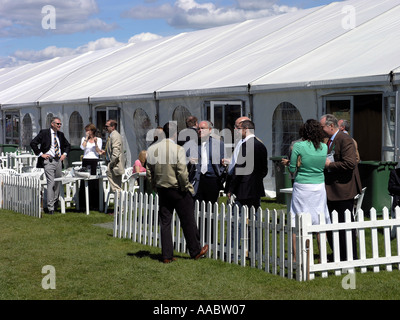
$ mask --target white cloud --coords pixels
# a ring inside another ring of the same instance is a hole
[[[69,34],[80,31],[91,31],[96,30],[109,31],[116,28],[117,24],[109,24],[93,16],[97,14],[99,10],[95,0],[55,0],[51,1],[41,0],[0,0],[0,37],[22,37],[46,34],[46,30],[42,28],[42,20],[46,17],[47,13],[42,13],[42,8],[49,4],[55,8],[55,13],[56,29],[50,31],[56,34]]]
[[[161,38],[162,38],[162,36],[147,32],[143,33],[142,33],[135,35],[129,39],[128,43],[135,43],[139,42],[155,40]]]
[[[8,57],[0,57],[0,67],[11,67],[31,63],[38,62],[58,57],[68,56],[78,54],[82,54],[87,52],[126,45],[126,43],[118,42],[113,36],[108,38],[101,38],[76,48],[62,48],[54,46],[50,46],[42,50],[37,51],[33,50],[18,50]],[[150,33],[143,33],[132,36],[127,43],[134,43],[153,40],[160,38],[162,36]]]
[[[121,15],[126,18],[139,19],[165,19],[169,25],[179,28],[185,28],[200,29],[240,22],[246,20],[270,16],[298,10],[294,7],[280,6],[275,3],[278,1],[252,0],[236,0],[232,6],[218,6],[212,2],[200,3],[193,0],[176,0],[174,4],[165,4],[157,6],[135,6]]]
[[[8,65],[19,65],[27,63],[36,62],[51,59],[56,57],[71,56],[69,55],[81,54],[86,52],[125,45],[115,40],[112,36],[111,38],[102,38],[95,41],[90,42],[77,48],[61,48],[54,46],[50,46],[42,50],[37,51],[31,50],[19,50],[15,52],[11,57],[8,57]]]

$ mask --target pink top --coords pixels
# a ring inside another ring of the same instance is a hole
[[[139,166],[140,170],[140,172],[146,172],[146,168],[142,166],[141,162],[139,161],[141,160],[136,160],[134,164],[134,172],[136,172],[135,167],[138,166]]]

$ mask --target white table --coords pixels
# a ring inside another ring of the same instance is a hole
[[[57,178],[56,177],[55,181],[60,181],[63,185],[69,183],[76,183],[76,208],[79,209],[79,188],[78,181],[82,180],[84,182],[85,186],[86,213],[88,216],[90,212],[89,207],[89,189],[88,184],[89,180],[99,180],[99,211],[103,211],[104,202],[103,185],[103,180],[107,176],[99,176],[93,175],[86,178],[82,177],[76,177],[78,176],[73,177],[69,176]],[[60,190],[61,213],[65,214],[65,199],[64,190],[63,186]]]

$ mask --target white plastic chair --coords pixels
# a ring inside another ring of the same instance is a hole
[[[358,220],[357,219],[359,209],[361,209],[362,204],[364,196],[365,196],[365,192],[367,187],[364,187],[361,192],[361,193],[356,195],[354,198],[355,202],[356,200],[354,211],[353,209],[353,213],[354,221]]]
[[[103,188],[104,192],[105,200],[104,212],[107,213],[109,205],[112,199],[113,201],[114,199],[114,194],[115,193],[111,192],[110,184],[107,178],[103,178]],[[132,167],[130,168],[126,168],[124,173],[122,177],[122,188],[125,192],[128,188],[128,181],[130,177],[131,177],[133,172],[133,168]],[[102,165],[101,167],[103,176],[104,175],[106,175],[107,167]]]
[[[132,167],[124,169],[126,170],[122,177],[122,189],[125,191],[129,190],[128,189],[129,181],[131,177],[133,174],[133,167]]]
[[[7,168],[2,168],[4,169],[0,169],[0,174],[9,175],[19,175],[17,171],[13,169]]]
[[[129,178],[127,182],[127,188],[126,190],[130,192],[134,192],[139,189],[138,181],[139,175],[139,173],[133,173]]]

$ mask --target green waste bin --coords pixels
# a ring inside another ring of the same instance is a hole
[[[377,215],[382,215],[382,211],[383,207],[391,208],[391,197],[388,192],[388,184],[390,171],[396,167],[397,162],[381,161],[363,161],[358,164],[362,186],[367,188],[365,192],[362,208],[365,214],[368,215],[372,207],[376,209]]]
[[[16,152],[19,146],[18,144],[0,144],[0,153],[3,152],[4,154],[8,152],[11,153]]]
[[[72,167],[72,163],[77,161],[81,161],[81,157],[83,154],[83,150],[79,147],[81,146],[71,146],[70,151],[68,155],[68,166],[71,167]]]
[[[272,160],[274,165],[275,183],[276,189],[276,201],[277,203],[286,204],[286,198],[288,195],[280,192],[280,189],[291,188],[292,188],[292,181],[290,171],[289,173],[288,168],[281,163],[283,156],[273,156],[275,157],[270,157],[270,160]]]

